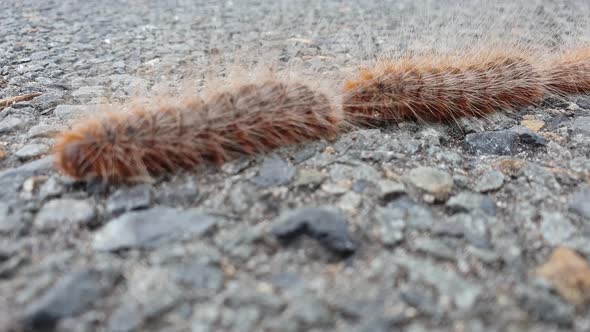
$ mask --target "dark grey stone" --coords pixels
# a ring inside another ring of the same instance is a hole
[[[496,190],[502,187],[505,178],[503,173],[499,171],[495,170],[490,170],[483,173],[478,179],[475,185],[475,190],[479,192],[486,192]]]
[[[375,168],[365,163],[358,162],[353,165],[349,164],[341,164],[339,163],[332,166],[329,171],[330,176],[333,181],[350,180],[348,181],[359,180],[366,180],[371,182],[378,183],[382,176],[375,169]]]
[[[33,161],[32,161],[15,168],[7,169],[0,171],[0,189],[0,201],[5,201],[15,200],[16,196],[16,193],[26,179],[32,176],[46,172],[53,167],[53,156],[49,156]]]
[[[382,243],[385,245],[391,246],[397,244],[403,240],[404,236],[404,229],[406,224],[405,217],[406,215],[404,210],[400,209],[380,208],[375,209],[375,217],[378,227],[378,235]]]
[[[375,146],[379,144],[379,135],[381,131],[378,129],[364,129],[353,131],[340,136],[334,144],[334,148],[339,152],[343,152],[350,149],[357,150],[373,150]]]
[[[476,154],[485,154],[508,155],[514,154],[515,148],[515,142],[518,136],[516,133],[509,131],[500,131],[496,132],[486,132],[472,133],[465,136],[465,149]]]
[[[384,162],[388,162],[398,157],[398,154],[392,151],[377,150],[373,151],[359,150],[354,150],[349,153],[354,157],[358,156],[361,160],[365,161]]]
[[[586,116],[587,117],[580,117],[574,120],[573,128],[576,133],[589,134],[590,134],[590,117]]]
[[[3,202],[0,202],[0,233],[8,233],[18,229],[21,223],[21,219],[16,215],[11,212],[11,207],[7,204]]]
[[[262,316],[263,314],[260,309],[254,306],[245,306],[238,308],[232,318],[232,330],[252,331],[256,330],[256,325]]]
[[[12,115],[7,115],[4,119],[0,120],[0,134],[10,133],[25,126],[27,123],[26,119],[24,119],[21,117],[16,116]]]
[[[453,165],[460,165],[463,160],[463,156],[453,151],[449,150],[443,150],[443,151],[435,153],[435,158],[440,161],[446,163]]]
[[[278,295],[271,293],[267,293],[259,292],[254,289],[251,289],[247,287],[239,287],[229,293],[225,301],[227,305],[233,308],[238,308],[243,306],[252,305],[257,307],[264,311],[276,314],[281,312],[285,307],[285,301],[281,299]]]
[[[462,117],[456,120],[456,125],[460,128],[462,132],[466,134],[477,133],[485,131],[484,123],[479,118],[473,117]]]
[[[421,140],[423,145],[427,147],[438,146],[442,143],[445,138],[445,134],[440,131],[432,127],[427,127],[417,134],[417,138]]]
[[[65,190],[65,185],[55,176],[53,176],[43,183],[39,189],[39,199],[43,200],[61,195]]]
[[[25,264],[30,263],[30,258],[21,253],[17,253],[10,258],[2,262],[0,260],[0,279],[9,279],[14,278],[14,276],[20,267]]]
[[[173,183],[165,183],[155,191],[157,202],[164,205],[177,206],[189,205],[195,202],[199,196],[199,190],[195,180],[191,177],[185,178],[187,179],[182,178],[178,181],[174,181]]]
[[[224,276],[223,272],[219,268],[200,264],[184,264],[174,268],[174,280],[179,284],[186,287],[191,290],[197,290],[201,289],[215,291],[219,290],[223,286]]]
[[[456,212],[468,212],[473,211],[480,210],[492,216],[496,214],[496,204],[489,196],[476,193],[466,192],[462,192],[452,197],[447,201],[446,205],[451,211]]]
[[[457,257],[454,249],[446,244],[439,239],[435,239],[426,237],[420,237],[415,239],[414,240],[414,248],[419,252],[425,253],[431,256],[436,258],[449,260],[453,260]]]
[[[318,150],[324,147],[324,144],[321,142],[311,142],[308,144],[306,144],[297,149],[290,157],[294,164],[298,164],[303,162],[311,158],[316,154]]]
[[[488,264],[492,264],[497,262],[501,262],[501,258],[499,254],[492,250],[487,249],[483,249],[479,247],[468,245],[470,246],[467,246],[466,252],[472,255],[484,263]]]
[[[59,92],[49,92],[37,97],[32,100],[32,105],[40,111],[44,111],[57,106],[58,105],[63,102],[63,93]]]
[[[113,214],[139,209],[146,208],[149,206],[151,199],[150,185],[138,185],[132,187],[122,188],[114,192],[106,201],[106,211]]]
[[[85,87],[81,87],[76,90],[72,92],[72,96],[76,98],[82,98],[80,99],[90,98],[94,98],[99,97],[104,95],[104,88],[100,86],[87,86]]]
[[[401,196],[401,197],[388,203],[386,207],[389,209],[399,210],[397,211],[388,212],[391,214],[398,215],[402,215],[407,228],[422,230],[430,230],[434,224],[434,217],[431,210],[417,203],[407,196]]]
[[[590,220],[590,186],[583,186],[570,196],[569,210],[589,220]]]
[[[570,122],[570,117],[566,116],[568,115],[561,114],[552,118],[546,123],[545,128],[552,130],[555,130],[565,125],[567,125],[567,122]]]
[[[256,196],[252,194],[256,190],[252,184],[246,183],[241,184],[236,184],[230,191],[228,196],[229,202],[233,208],[236,212],[243,213],[247,211],[251,208],[254,203]]]
[[[386,203],[406,193],[406,189],[403,183],[386,180],[378,182],[378,186],[380,191],[381,198],[384,203]]]
[[[465,279],[451,270],[444,269],[439,267],[430,260],[424,260],[413,257],[403,253],[399,253],[391,258],[392,262],[403,266],[408,269],[411,280],[418,281],[423,281],[436,288],[440,294],[447,296],[453,299],[455,304],[459,310],[469,310],[474,305],[482,290],[481,286]]]
[[[531,148],[542,146],[544,146],[548,143],[547,139],[535,132],[525,127],[521,126],[515,126],[509,129],[509,130],[514,132],[518,134],[518,141],[517,143],[521,146],[525,145]]]
[[[260,167],[258,174],[252,179],[253,183],[262,188],[285,185],[289,184],[296,174],[296,170],[294,166],[288,162],[276,156],[271,156],[266,158]]]
[[[442,201],[446,200],[453,187],[453,181],[451,177],[447,172],[431,167],[418,167],[411,170],[408,175],[408,180],[415,186],[434,196],[437,200]]]
[[[139,329],[143,323],[154,317],[158,317],[178,304],[186,295],[180,287],[175,281],[171,273],[163,268],[156,267],[138,271],[132,274],[128,283],[129,287],[124,297],[122,302],[114,311],[111,315],[108,324],[109,331],[135,331]]]
[[[276,287],[280,289],[290,290],[295,289],[303,289],[305,284],[303,280],[297,275],[293,273],[285,272],[280,272],[271,276],[271,283]]]
[[[327,176],[325,173],[313,169],[307,170],[309,169],[303,169],[298,171],[297,178],[295,181],[294,186],[298,187],[302,187],[310,189],[315,189],[318,187],[326,180]]]
[[[468,176],[460,174],[456,174],[453,176],[453,180],[457,188],[462,190],[467,189],[469,189],[471,180]]]
[[[356,250],[356,246],[350,237],[348,231],[348,221],[342,214],[330,208],[324,207],[305,207],[284,214],[275,222],[271,232],[281,240],[289,241],[301,235],[307,235],[315,239],[324,247],[338,254],[345,255],[350,255]]]
[[[47,145],[43,144],[29,144],[24,146],[20,149],[15,152],[14,155],[20,159],[24,159],[23,160],[32,158],[37,157],[46,153],[49,151],[49,147]]]
[[[12,64],[21,64],[26,63],[31,61],[31,58],[29,57],[21,57],[12,61]]]
[[[580,107],[587,110],[590,110],[590,97],[583,95],[577,98],[576,97],[575,103]]]
[[[309,327],[320,327],[331,326],[333,323],[333,317],[331,314],[329,307],[314,297],[310,296],[305,296],[295,299],[291,302],[285,315],[299,322],[304,326]]]
[[[351,188],[353,192],[361,194],[362,193],[369,189],[376,187],[377,186],[373,182],[362,179],[353,182]],[[397,194],[393,192],[392,191],[390,196],[386,194],[381,197],[385,200],[386,200],[392,197],[397,196]]]
[[[117,332],[134,331],[142,324],[143,320],[141,309],[139,304],[128,304],[118,307],[111,315],[109,321],[109,330],[112,331]]]
[[[45,231],[57,228],[61,226],[65,223],[72,224],[89,224],[96,220],[96,210],[93,204],[86,200],[66,199],[56,199],[45,203],[36,216],[34,223],[35,228]]]
[[[232,175],[235,175],[239,173],[250,166],[252,162],[251,158],[244,157],[233,161],[231,161],[222,165],[221,170],[225,173]]]
[[[393,317],[395,318],[383,317],[370,317],[360,322],[357,330],[355,331],[362,332],[386,332],[391,331],[397,325],[401,325],[409,321],[411,319],[400,317],[401,318]]]
[[[116,275],[112,273],[105,273],[92,269],[85,269],[68,274],[59,281],[39,298],[28,306],[23,317],[23,322],[26,327],[34,331],[41,330],[51,330],[55,325],[59,319],[75,315],[83,311],[100,298],[114,283],[116,279]]]
[[[450,222],[438,222],[432,226],[432,234],[436,235],[440,235],[454,237],[460,237],[464,235],[466,231],[466,228],[463,222],[452,221]]]
[[[461,228],[463,237],[470,243],[475,246],[482,249],[490,249],[492,246],[489,239],[488,232],[489,225],[492,224],[495,219],[484,213],[480,212],[473,212],[471,213],[457,213],[447,219],[449,221],[437,223],[433,229],[434,234],[441,235],[452,235],[448,232],[458,232]]]
[[[206,322],[196,319],[192,321],[191,328],[191,332],[211,332],[215,331],[214,324],[213,322]]]
[[[93,246],[95,250],[106,251],[137,247],[144,248],[152,248],[161,244],[168,242],[181,240],[184,236],[198,236],[206,233],[217,224],[218,219],[198,209],[191,209],[183,211],[165,207],[156,207],[145,211],[129,212],[124,214],[108,223],[94,234]]]
[[[433,289],[427,285],[416,283],[405,284],[401,289],[401,299],[409,305],[418,309],[421,313],[432,316],[442,316],[443,311],[441,306],[437,302],[437,297]]]
[[[540,289],[535,289],[526,287],[528,288],[523,288],[517,289],[517,296],[520,306],[535,318],[545,321],[561,325],[569,326],[572,324],[574,316],[574,307],[561,301],[557,298]]]
[[[205,266],[210,265],[220,265],[222,258],[220,251],[216,248],[202,243],[179,243],[161,246],[151,255],[150,264],[157,265],[168,265],[172,266],[200,264]]]
[[[262,322],[261,324],[265,331],[271,331],[292,332],[297,332],[301,331],[298,322],[288,317],[279,316],[277,317],[269,317]]]
[[[44,124],[42,123],[31,127],[27,133],[27,136],[31,138],[48,137],[52,137],[59,132],[61,128],[59,126],[55,125]]]
[[[88,116],[96,111],[96,105],[58,105],[53,112],[54,115],[60,119],[66,121],[70,121],[77,117],[84,116]]]
[[[480,155],[490,154],[495,155],[512,155],[516,153],[519,147],[534,147],[546,145],[547,140],[538,134],[523,127],[514,127],[507,130],[478,132],[466,135],[464,145],[465,149],[472,153]]]
[[[400,135],[400,136],[396,143],[398,152],[411,155],[416,153],[420,151],[421,141],[419,141],[413,138],[413,136],[407,135]],[[380,143],[379,141],[376,142]],[[391,144],[390,147],[392,147]]]
[[[267,234],[261,225],[254,226],[246,224],[239,224],[235,227],[221,230],[215,238],[216,245],[224,251],[232,256],[242,259],[247,259],[253,255],[255,251],[255,243],[263,238]]]
[[[552,246],[563,245],[567,245],[569,241],[568,241],[572,236],[578,232],[577,228],[570,222],[566,216],[558,212],[541,212],[540,230],[541,234],[546,241]]]

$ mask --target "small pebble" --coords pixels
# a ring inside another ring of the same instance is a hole
[[[305,207],[282,214],[275,222],[271,232],[281,240],[289,241],[301,235],[307,235],[317,240],[327,249],[343,256],[347,256],[351,254],[356,250],[356,246],[348,234],[348,221],[344,216],[332,208],[320,207]]]
[[[503,173],[499,171],[495,170],[490,170],[483,173],[478,179],[475,185],[475,190],[482,193],[496,190],[502,187],[505,178]]]
[[[415,186],[433,195],[436,200],[441,201],[445,201],[447,198],[453,187],[453,180],[449,174],[441,170],[430,167],[418,167],[410,171],[408,177],[409,181]]]
[[[35,227],[41,230],[48,230],[60,227],[65,223],[72,224],[88,224],[96,220],[96,210],[93,204],[86,200],[66,199],[55,199],[44,204],[40,211],[38,212],[34,223]]]
[[[28,159],[32,158],[37,157],[46,153],[49,151],[49,147],[47,145],[41,144],[29,144],[16,151],[15,154],[18,158],[23,159]]]

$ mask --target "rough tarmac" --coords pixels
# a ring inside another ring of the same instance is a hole
[[[76,182],[54,171],[51,154],[52,137],[78,116],[92,116],[104,103],[125,101],[137,94],[152,96],[159,89],[223,73],[227,63],[252,64],[263,59],[288,68],[293,63],[323,78],[377,56],[421,47],[452,48],[491,33],[552,49],[584,42],[589,6],[583,0],[560,3],[542,0],[526,2],[376,1],[368,4],[334,1],[4,1],[0,2],[0,99],[37,91],[44,95],[0,110],[0,331],[413,331],[590,331],[590,266],[590,96],[553,100],[512,113],[441,124],[405,122],[385,128],[353,131],[332,142],[314,142],[194,171],[159,177],[155,183],[126,186]],[[510,36],[497,32],[509,25],[519,33]]]

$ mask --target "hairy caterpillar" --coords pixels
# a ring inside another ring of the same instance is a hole
[[[586,50],[575,50],[535,62],[524,52],[483,52],[472,55],[431,57],[427,56],[404,57],[396,61],[383,61],[372,68],[361,70],[357,78],[344,82],[342,106],[332,103],[327,95],[301,83],[291,83],[273,80],[244,84],[234,89],[212,94],[209,98],[194,98],[152,109],[136,107],[128,112],[108,112],[100,118],[87,120],[61,135],[55,147],[56,165],[65,173],[77,179],[97,177],[113,181],[125,181],[148,178],[157,174],[180,169],[191,169],[203,163],[220,164],[237,156],[265,152],[278,147],[312,140],[333,138],[353,124],[358,125],[383,124],[405,120],[446,121],[465,116],[480,116],[500,109],[511,110],[536,103],[549,96],[590,92],[590,52]]]
[[[208,98],[192,98],[176,104],[169,104],[150,110],[137,106],[127,112],[110,111],[97,119],[85,120],[60,136],[55,146],[56,164],[63,172],[77,179],[96,177],[115,182],[141,180],[161,173],[183,169],[191,169],[203,163],[220,164],[238,156],[268,151],[277,147],[313,140],[334,138],[339,132],[343,119],[341,110],[333,104],[328,96],[301,83],[268,80],[260,83],[244,84],[232,90],[215,93]]]
[[[559,55],[554,57],[548,62],[546,72],[547,82],[547,86],[550,91],[556,94],[561,95],[581,93],[586,93],[590,92],[590,48],[580,48]]]
[[[524,55],[505,53],[507,54],[481,53],[473,56],[451,57],[433,57],[425,56],[405,57],[395,61],[384,61],[371,68],[361,70],[357,78],[345,82],[343,104],[344,112],[355,122],[364,124],[408,120],[444,121],[464,116],[477,116],[492,112],[500,108],[511,109],[531,104],[540,100],[544,94],[544,76]]]

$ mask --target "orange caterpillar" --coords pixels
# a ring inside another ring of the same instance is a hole
[[[146,179],[161,173],[193,168],[204,163],[220,164],[237,156],[265,152],[278,147],[318,139],[331,139],[351,127],[347,124],[364,125],[384,124],[405,120],[447,121],[466,116],[480,116],[499,110],[510,110],[537,103],[548,96],[590,92],[590,50],[584,49],[561,54],[547,60],[534,59],[523,52],[485,52],[457,57],[406,57],[396,61],[383,61],[373,68],[362,70],[356,79],[345,81],[341,107],[332,104],[327,95],[300,83],[288,83],[272,80],[242,85],[236,89],[217,93],[206,99],[195,98],[149,110],[143,107],[136,107],[129,112],[112,111],[97,119],[86,120],[60,136],[55,147],[57,168],[77,179],[96,177],[112,181],[129,181]]]
[[[344,89],[343,107],[346,114],[352,121],[362,124],[386,123],[407,120],[446,121],[465,116],[478,116],[493,112],[499,109],[512,109],[533,104],[541,100],[545,93],[545,80],[542,70],[533,65],[531,60],[521,54],[482,53],[471,56],[451,57],[434,57],[421,56],[401,58],[397,61],[384,61],[372,68],[361,70],[357,78],[345,82]]]
[[[559,95],[586,93],[590,92],[590,48],[583,48],[561,54],[550,60],[546,66],[547,88],[552,92]]]
[[[216,93],[206,100],[194,99],[152,110],[137,106],[129,112],[111,111],[97,119],[91,119],[81,122],[71,130],[62,134],[55,145],[56,165],[63,172],[77,179],[96,177],[115,182],[141,180],[163,173],[183,169],[192,169],[203,163],[219,164],[239,156],[263,152],[282,146],[313,140],[334,138],[339,132],[342,122],[341,110],[333,105],[325,94],[318,92],[303,84],[269,80],[261,83],[243,85],[234,90]]]

